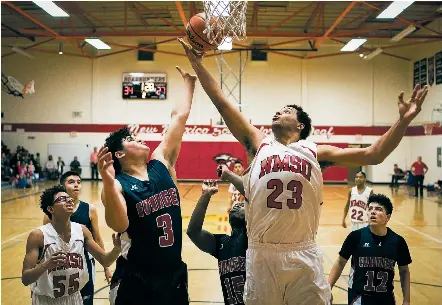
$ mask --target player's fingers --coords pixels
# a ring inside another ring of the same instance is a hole
[[[108,149],[108,147],[101,147],[99,151],[97,157],[98,155],[98,159],[99,158],[105,154],[107,153]]]
[[[184,76],[186,72],[183,70],[178,66],[176,66],[176,68],[180,73],[183,77]]]
[[[398,98],[398,102],[403,104],[404,102],[403,98],[404,96],[404,92],[403,91],[399,94]]]
[[[419,100],[419,103],[421,106],[424,101],[428,93],[428,89],[427,87],[424,91],[424,92]]]
[[[112,160],[108,162],[104,165],[103,169],[105,170],[111,166],[114,162],[114,160]]]
[[[421,84],[417,84],[414,89],[412,94],[411,99],[413,100],[415,99],[417,94],[421,88],[420,85]]]

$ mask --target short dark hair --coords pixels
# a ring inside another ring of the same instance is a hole
[[[385,208],[387,215],[391,215],[393,211],[393,205],[390,199],[386,196],[382,194],[374,194],[370,196],[369,195],[368,204],[368,205],[373,202],[377,203]]]
[[[365,179],[366,177],[366,173],[362,171],[358,171],[357,173],[361,173],[362,174]]]
[[[120,173],[122,169],[121,165],[118,158],[116,157],[115,153],[123,149],[123,141],[126,137],[131,136],[131,132],[127,126],[125,126],[112,133],[106,138],[105,143],[105,147],[107,147],[111,153],[112,154],[112,158],[114,162],[113,165],[116,173]]]
[[[238,159],[236,159],[233,164],[235,164],[233,165],[239,164],[243,165],[242,161]]]
[[[300,123],[304,124],[304,129],[301,130],[300,137],[303,141],[304,140],[310,135],[312,129],[311,120],[311,119],[308,114],[304,111],[302,107],[298,106],[299,105],[291,104],[293,105],[288,105],[285,107],[293,108],[297,110],[297,119]]]
[[[64,185],[64,183],[69,176],[76,176],[80,178],[81,180],[81,177],[79,173],[75,171],[68,171],[64,173],[60,178],[60,184],[63,185]]]
[[[40,198],[40,207],[45,214],[50,218],[48,219],[52,219],[52,215],[47,209],[48,207],[53,205],[54,203],[54,198],[57,193],[63,192],[67,193],[66,189],[61,185],[56,185],[50,188],[49,188],[44,191]]]

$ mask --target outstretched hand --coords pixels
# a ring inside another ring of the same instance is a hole
[[[201,62],[204,54],[192,48],[192,46],[185,41],[184,40],[183,38],[177,38],[183,47],[188,58],[192,65],[193,64]]]
[[[190,81],[194,83],[195,83],[197,79],[197,76],[193,74],[192,75],[185,71],[181,68],[178,66],[176,66],[176,68],[183,78],[186,83],[186,81]]]
[[[218,185],[216,181],[214,180],[204,180],[203,183],[202,188],[202,192],[203,194],[211,196],[217,193],[218,191]]]
[[[405,120],[408,124],[418,115],[422,108],[422,105],[427,95],[428,91],[428,84],[422,90],[419,84],[415,86],[415,87],[411,96],[406,103],[404,100],[404,92],[401,92],[398,97],[398,105],[400,117],[401,120]]]
[[[103,180],[103,181],[110,182],[114,180],[115,178],[115,170],[113,164],[114,162],[112,158],[112,153],[108,151],[108,147],[103,147],[99,150],[98,155],[98,169]]]

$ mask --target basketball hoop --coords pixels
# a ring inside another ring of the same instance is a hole
[[[246,17],[247,1],[211,0],[203,1],[206,25],[206,28],[204,32],[208,37],[210,44],[218,46],[226,41],[230,42],[233,40],[238,40],[240,41],[246,39]]]
[[[3,80],[3,74],[2,76],[2,82],[7,88],[10,93],[15,95],[22,96],[26,94],[31,94],[35,93],[34,82],[33,80],[31,81],[25,85],[21,84],[18,80],[11,76],[7,76],[5,80]]]
[[[440,123],[438,122],[434,123],[425,123],[423,124],[424,130],[424,134],[427,135],[431,135],[434,127],[440,127]]]

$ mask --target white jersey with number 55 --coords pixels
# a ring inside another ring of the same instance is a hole
[[[244,175],[244,187],[247,200],[245,209],[249,242],[292,244],[314,240],[318,229],[320,213],[323,197],[323,181],[320,166],[317,160],[317,151],[316,144],[303,140],[290,144],[286,146],[278,142],[272,137],[266,137],[261,144],[254,159]]]
[[[71,295],[82,289],[89,279],[84,253],[84,237],[81,225],[71,221],[71,236],[70,243],[65,246],[53,227],[51,223],[39,227],[44,236],[44,245],[38,264],[50,259],[53,253],[59,251],[64,251],[67,255],[64,265],[57,267],[52,270],[48,270],[41,275],[37,281],[31,284],[31,289],[33,294],[46,296],[55,299]]]

